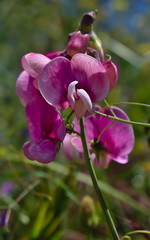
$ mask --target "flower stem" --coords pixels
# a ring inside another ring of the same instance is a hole
[[[98,182],[93,166],[91,161],[89,152],[87,144],[85,132],[84,127],[84,121],[82,117],[80,120],[81,138],[83,146],[85,157],[88,167],[89,172],[96,192],[101,206],[106,219],[113,238],[115,240],[119,240],[119,237],[115,226],[111,216],[108,208],[107,207],[103,197],[102,193],[98,184]]]

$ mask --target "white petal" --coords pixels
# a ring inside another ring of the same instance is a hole
[[[72,109],[74,108],[75,100],[74,95],[76,94],[76,90],[75,87],[78,82],[76,81],[74,81],[70,83],[68,87],[68,92],[67,97],[70,105]]]

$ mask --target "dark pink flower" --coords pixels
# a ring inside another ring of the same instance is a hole
[[[48,163],[54,160],[57,152],[58,152],[60,145],[60,144],[63,140],[66,132],[64,123],[58,110],[52,106],[47,103],[42,97],[40,94],[36,94],[26,106],[25,112],[26,116],[29,133],[31,140],[31,141],[25,143],[23,147],[23,150],[26,157],[31,160],[36,160],[39,162],[44,163]]]
[[[117,69],[114,64],[108,61],[107,67],[94,58],[85,54],[79,53],[74,55],[70,61],[64,57],[58,57],[52,60],[46,65],[41,73],[40,72],[38,85],[41,93],[47,102],[60,109],[64,109],[70,106],[75,112],[78,118],[82,117],[87,110],[90,112],[92,111],[92,102],[98,102],[104,100],[108,94],[110,90],[110,86],[115,86],[117,79]]]
[[[111,160],[113,160],[119,163],[124,164],[128,162],[128,154],[132,151],[134,144],[134,134],[133,130],[132,125],[127,124],[122,122],[116,121],[104,131],[107,126],[112,123],[113,119],[111,119],[97,114],[84,121],[86,136],[89,148],[90,154],[91,152],[91,157],[95,164],[100,167],[107,167]],[[124,111],[116,107],[112,107],[113,111],[117,117],[125,120],[129,120],[128,116],[126,115]],[[78,137],[73,142],[76,147],[79,151],[83,151],[81,141]],[[99,106],[95,106],[95,110],[96,110],[111,116],[112,114],[108,108],[102,111]],[[79,132],[80,128],[78,124],[75,124],[75,130]]]

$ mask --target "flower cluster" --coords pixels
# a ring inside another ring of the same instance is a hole
[[[112,61],[105,61],[102,46],[100,41],[92,28],[96,16],[95,12],[91,12],[84,15],[80,24],[78,31],[74,32],[70,34],[66,48],[64,51],[48,53],[44,55],[39,53],[29,53],[22,57],[22,66],[24,70],[18,77],[16,85],[16,90],[21,102],[25,108],[25,113],[30,137],[30,141],[24,144],[23,149],[25,156],[31,160],[36,160],[42,163],[48,163],[54,160],[62,142],[64,141],[64,149],[66,149],[66,145],[72,142],[77,151],[83,152],[80,136],[80,129],[79,124],[74,124],[74,132],[78,132],[77,136],[72,135],[65,138],[66,132],[66,127],[59,111],[70,107],[74,111],[75,115],[74,123],[83,117],[87,117],[95,110],[111,115],[113,110],[115,116],[128,121],[127,115],[121,109],[113,107],[111,112],[108,108],[103,110],[94,103],[103,101],[108,95],[111,90],[115,87],[118,77],[117,67]],[[121,122],[112,122],[113,120],[99,115],[95,115],[85,120],[85,130],[91,158],[97,166],[106,167],[112,159],[121,163],[126,163],[128,160],[128,154],[132,151],[134,143],[134,136],[132,126],[126,124]]]

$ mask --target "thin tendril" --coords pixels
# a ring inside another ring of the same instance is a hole
[[[117,102],[119,103],[114,103],[111,105],[133,105],[146,107],[150,107],[150,105],[148,104],[141,103],[133,102]]]
[[[105,99],[104,101],[106,105],[109,109],[111,113],[112,113],[115,118],[116,116],[112,109],[111,108],[111,107]]]
[[[122,240],[126,238],[127,239],[131,239],[131,237],[127,235],[139,234],[137,233],[142,234],[150,234],[150,231],[144,230],[137,230],[135,231],[134,231],[126,233],[126,235],[125,235],[120,239]]]
[[[146,123],[137,122],[133,121],[129,121],[116,117],[105,114],[101,112],[95,111],[93,112],[96,114],[98,114],[103,116],[114,120],[117,121],[129,124],[134,125],[146,127],[150,127],[150,124]]]
[[[114,125],[112,124],[116,121],[114,120],[102,130],[96,142],[97,143],[99,143],[101,137],[104,132],[112,125]]]

